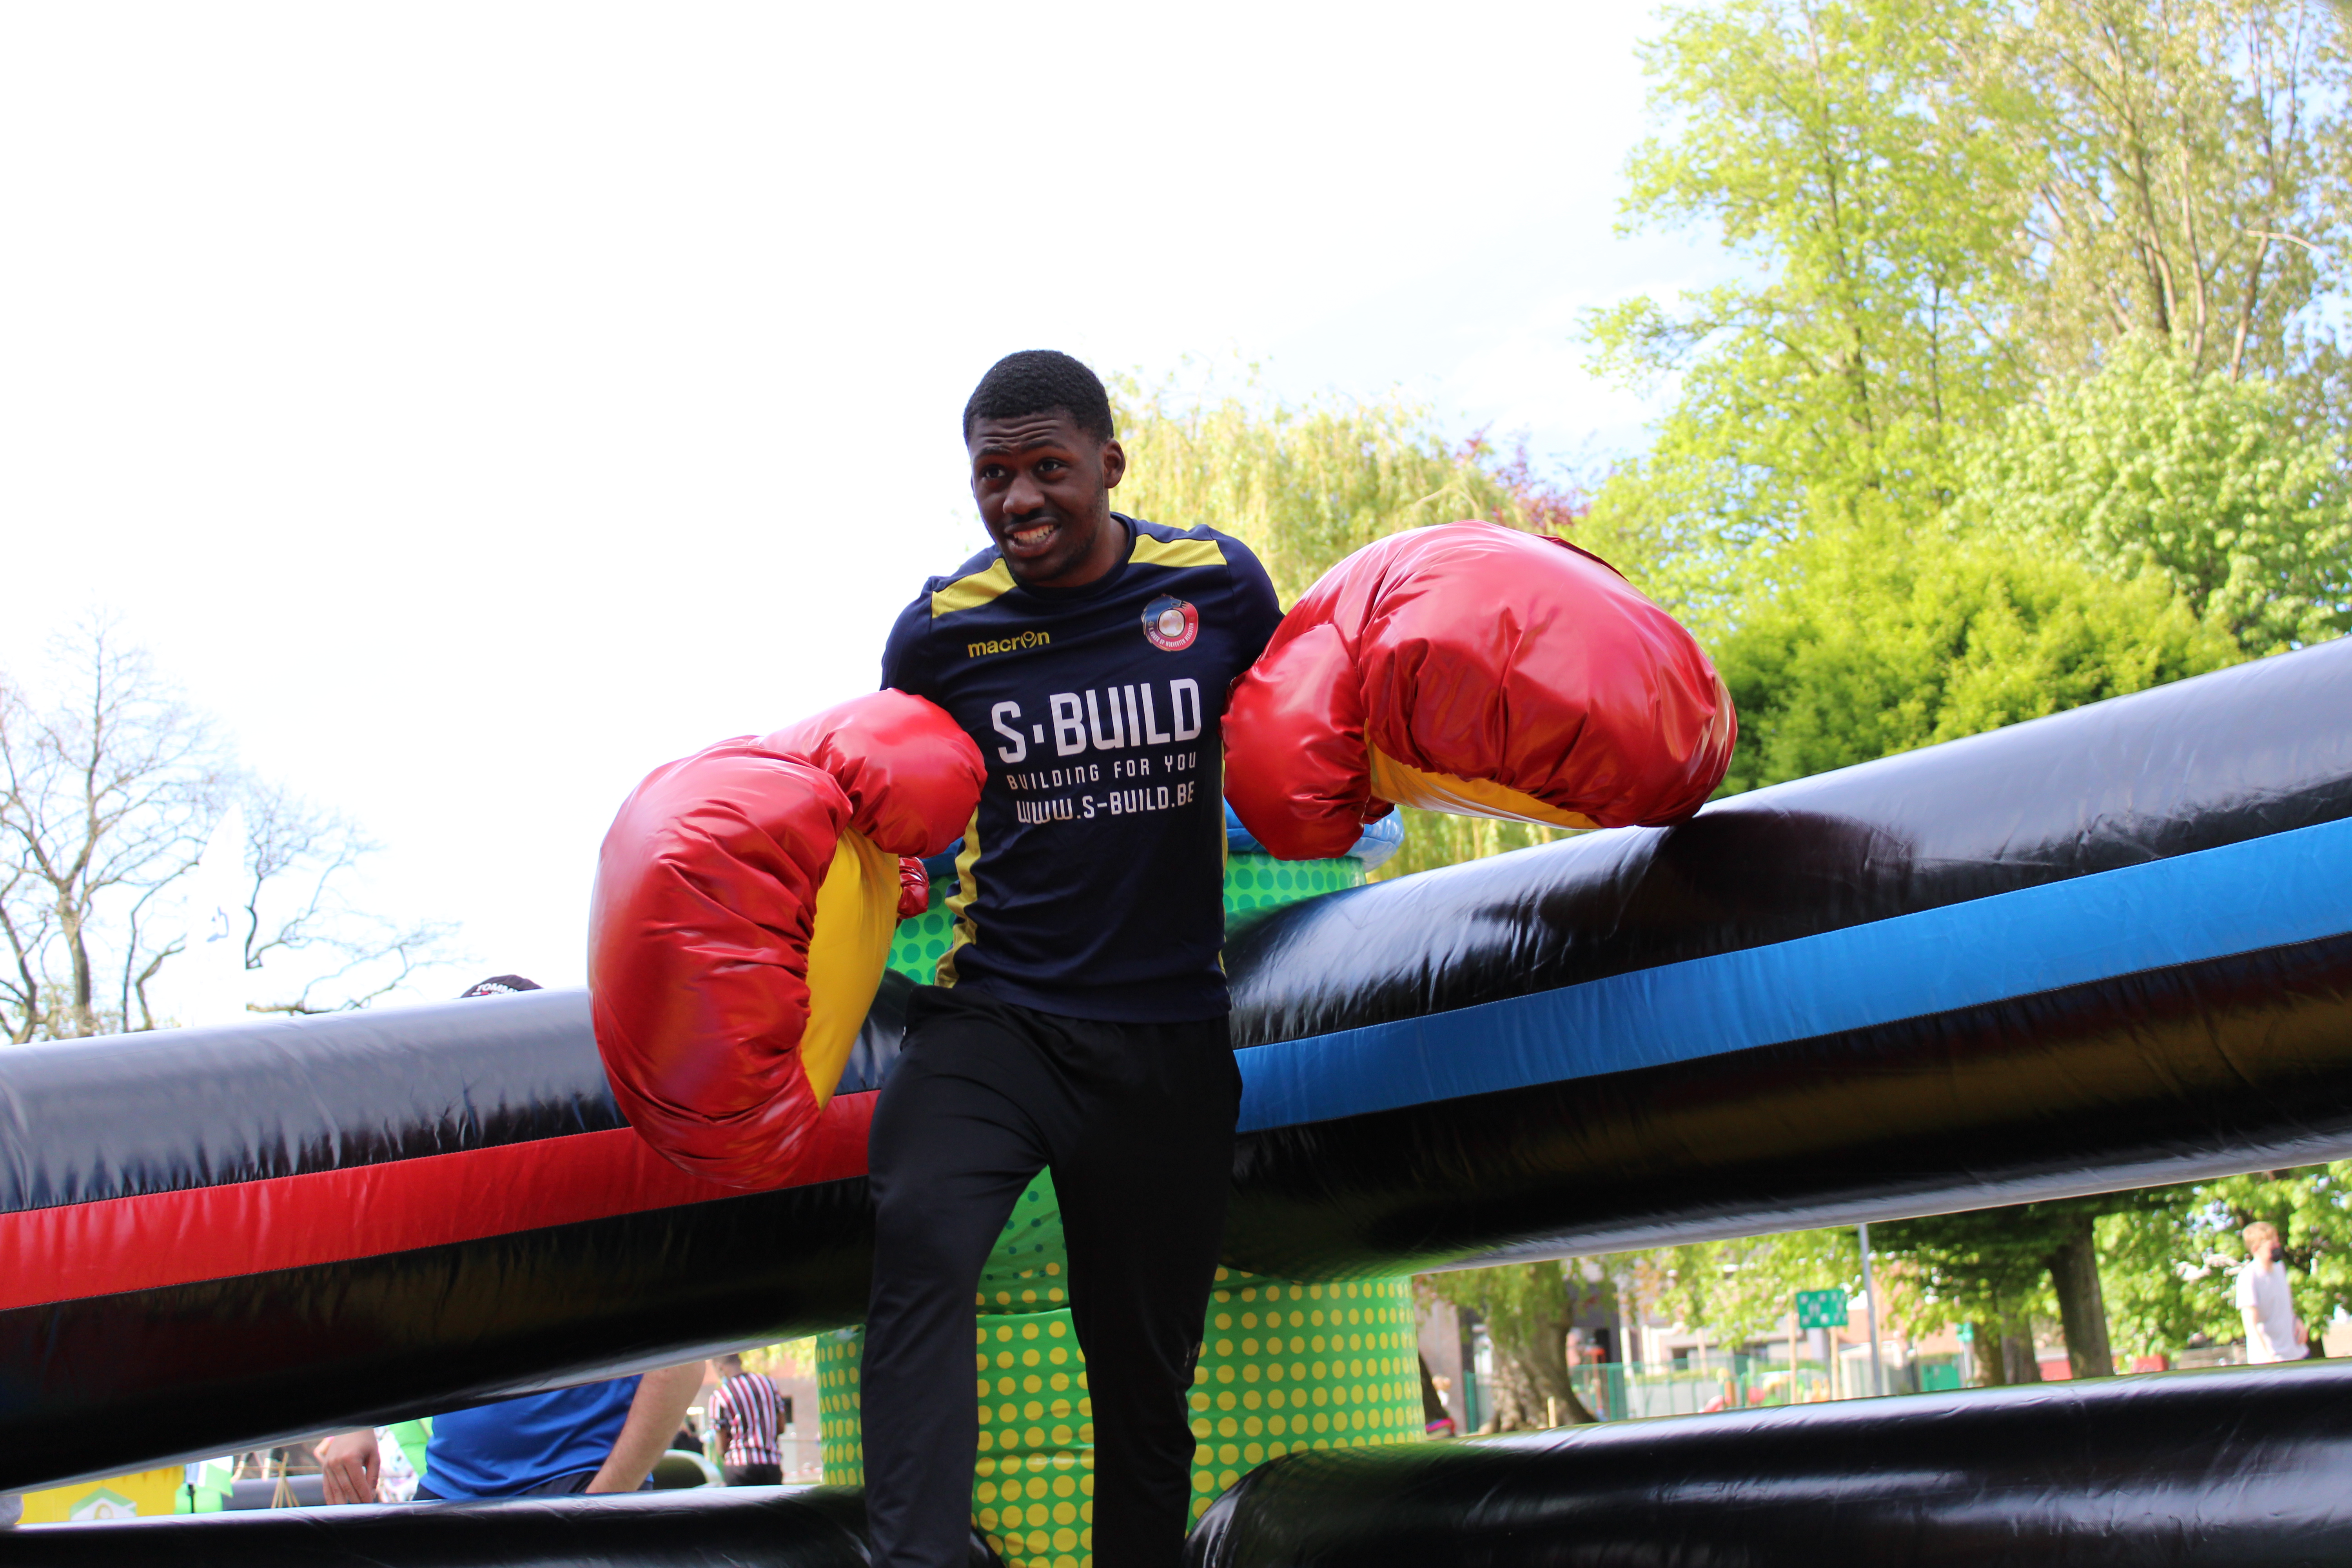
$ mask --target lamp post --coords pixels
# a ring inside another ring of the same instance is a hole
[[[1874,1395],[1883,1395],[1885,1391],[1868,1226],[1865,1221],[1858,1226],[1866,1322],[1870,1340],[1870,1360],[1872,1374],[1872,1392]]]

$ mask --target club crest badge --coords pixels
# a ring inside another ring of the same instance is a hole
[[[1192,645],[1199,630],[1199,616],[1195,606],[1183,600],[1163,595],[1150,602],[1143,611],[1142,625],[1146,637],[1155,647],[1164,651],[1180,651]]]

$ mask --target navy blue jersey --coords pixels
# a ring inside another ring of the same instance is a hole
[[[883,658],[883,684],[939,703],[974,738],[987,762],[987,780],[957,861],[952,947],[940,963],[938,981],[1061,1016],[1111,1021],[1185,1021],[1221,1016],[1229,1006],[1219,955],[1223,939],[1222,716],[1228,686],[1259,657],[1281,616],[1265,569],[1242,543],[1205,527],[1181,531],[1113,514],[1130,537],[1127,558],[1101,580],[1073,590],[1022,586],[992,547],[948,577],[935,577],[897,621]]]

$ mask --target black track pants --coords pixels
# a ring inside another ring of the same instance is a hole
[[[964,992],[922,987],[913,994],[904,1047],[880,1095],[870,1133],[870,1181],[877,1214],[874,1274],[861,1375],[866,1500],[876,1568],[964,1568],[977,1435],[973,1327],[978,1274],[1014,1202],[1039,1168],[1052,1167],[1068,1247],[1073,1321],[1087,1363],[1096,1457],[1092,1536],[1096,1568],[1173,1568],[1181,1559],[1194,1444],[1186,1400],[1222,1239],[1241,1086],[1225,1019],[1177,1024],[1113,1024],[1053,1016]]]

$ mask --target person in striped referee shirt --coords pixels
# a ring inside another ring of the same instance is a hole
[[[780,1442],[780,1395],[766,1375],[747,1372],[739,1354],[730,1353],[716,1360],[722,1379],[708,1405],[708,1417],[719,1445],[721,1468],[727,1486],[777,1485],[782,1481]]]

